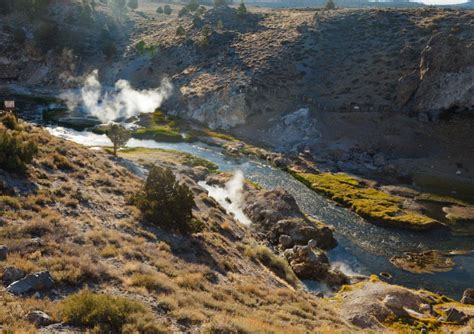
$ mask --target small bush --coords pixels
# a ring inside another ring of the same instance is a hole
[[[63,321],[69,324],[91,328],[99,329],[101,333],[146,333],[150,334],[167,333],[168,331],[160,325],[155,322],[150,312],[142,303],[122,297],[116,297],[103,294],[96,294],[86,290],[70,296],[64,300],[62,304],[63,310]]]
[[[21,133],[9,131],[2,131],[0,134],[0,168],[11,172],[24,173],[26,170],[26,165],[32,162],[33,158],[37,154],[38,149],[35,143],[26,139]]]
[[[181,17],[187,15],[189,13],[189,9],[186,7],[182,7],[178,13],[178,17]]]
[[[298,284],[298,279],[291,268],[286,260],[276,255],[267,247],[263,245],[253,245],[245,248],[245,255],[253,259],[261,262],[264,266],[268,268],[281,278],[285,280],[292,285],[295,286]]]
[[[168,4],[164,6],[163,10],[164,14],[169,15],[173,12],[172,11],[171,7]]]
[[[5,127],[11,130],[17,130],[20,128],[17,120],[14,114],[9,112],[5,112],[0,118],[1,123],[2,122]]]
[[[159,14],[163,14],[163,9],[161,6],[157,8],[156,13]]]
[[[237,10],[237,15],[242,16],[244,16],[247,12],[246,6],[245,5],[243,1],[242,1],[239,6]]]
[[[176,31],[176,35],[179,36],[184,36],[186,33],[184,28],[180,25],[177,29]]]
[[[332,10],[336,8],[335,4],[333,0],[328,0],[328,1],[325,6],[325,9],[330,10]]]
[[[178,182],[170,169],[165,169],[155,166],[150,169],[143,191],[137,194],[133,200],[134,204],[141,210],[144,218],[150,222],[161,227],[182,232],[190,232],[193,230],[192,209],[195,204],[193,194],[187,186]]]

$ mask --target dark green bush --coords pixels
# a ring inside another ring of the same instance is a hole
[[[1,130],[0,135],[0,168],[10,172],[23,173],[26,171],[26,165],[30,163],[37,152],[37,147],[35,143],[25,139],[23,135],[20,132],[8,130]]]
[[[336,8],[335,4],[333,0],[328,0],[325,6],[325,9],[330,10],[332,10]]]
[[[169,15],[173,12],[172,11],[171,7],[167,4],[166,4],[163,9],[164,14]]]
[[[192,219],[192,209],[195,204],[193,195],[190,189],[184,184],[179,183],[170,169],[161,168],[153,165],[150,170],[143,190],[135,196],[133,202],[142,212],[144,218],[151,223],[163,228],[184,233],[193,232],[194,226]]]

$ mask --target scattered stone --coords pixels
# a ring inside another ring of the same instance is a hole
[[[7,259],[8,251],[8,247],[4,245],[0,245],[0,261],[3,261]]]
[[[34,291],[37,291],[50,288],[54,286],[54,281],[49,272],[47,270],[42,272],[32,273],[21,279],[12,283],[7,287],[7,291],[13,294],[18,295]]]
[[[461,303],[465,304],[474,305],[474,288],[469,288],[464,291],[461,301]]]
[[[311,248],[313,248],[311,249],[317,248],[318,244],[316,240],[312,239],[309,240],[307,245]]]
[[[35,325],[35,326],[40,327],[47,326],[53,323],[53,321],[51,317],[43,311],[35,310],[36,311],[31,311],[26,317],[27,320]]]
[[[7,286],[14,282],[19,280],[23,278],[26,274],[24,271],[15,267],[8,267],[4,270],[2,279],[5,286]]]

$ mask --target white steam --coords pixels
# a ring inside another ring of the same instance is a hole
[[[172,92],[172,85],[168,79],[164,79],[159,87],[154,89],[137,90],[133,89],[128,81],[122,80],[117,81],[113,90],[104,90],[98,78],[98,70],[94,70],[85,80],[83,86],[79,92],[69,92],[61,95],[66,101],[69,110],[73,110],[79,105],[84,107],[85,112],[98,118],[101,122],[105,123],[122,118],[128,118],[143,113],[153,113]]]
[[[236,219],[241,223],[245,225],[250,225],[251,221],[245,214],[242,209],[243,199],[243,194],[242,194],[244,182],[244,177],[242,171],[238,170],[234,174],[232,178],[226,183],[224,188],[209,185],[204,182],[199,182],[199,184],[207,190],[210,196],[216,200],[227,212],[233,214]]]

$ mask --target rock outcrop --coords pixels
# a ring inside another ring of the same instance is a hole
[[[20,295],[31,292],[38,291],[50,288],[54,286],[54,281],[49,272],[47,271],[43,271],[31,274],[30,274],[23,278],[10,284],[7,288],[7,291],[15,295]]]
[[[461,303],[465,304],[474,305],[474,288],[469,288],[464,291],[461,301]]]
[[[300,279],[304,279],[321,281],[332,287],[336,287],[337,288],[344,284],[348,284],[350,279],[337,269],[332,269],[329,263],[329,261],[326,255],[322,250],[308,246],[303,246],[297,245],[290,249],[285,250],[284,254],[294,272]]]
[[[421,113],[437,113],[451,109],[464,110],[471,109],[474,105],[474,54],[474,43],[468,43],[451,34],[439,33],[432,37],[421,53],[420,65],[418,69],[400,78],[398,88],[397,102],[401,105],[408,105],[413,111]]]

